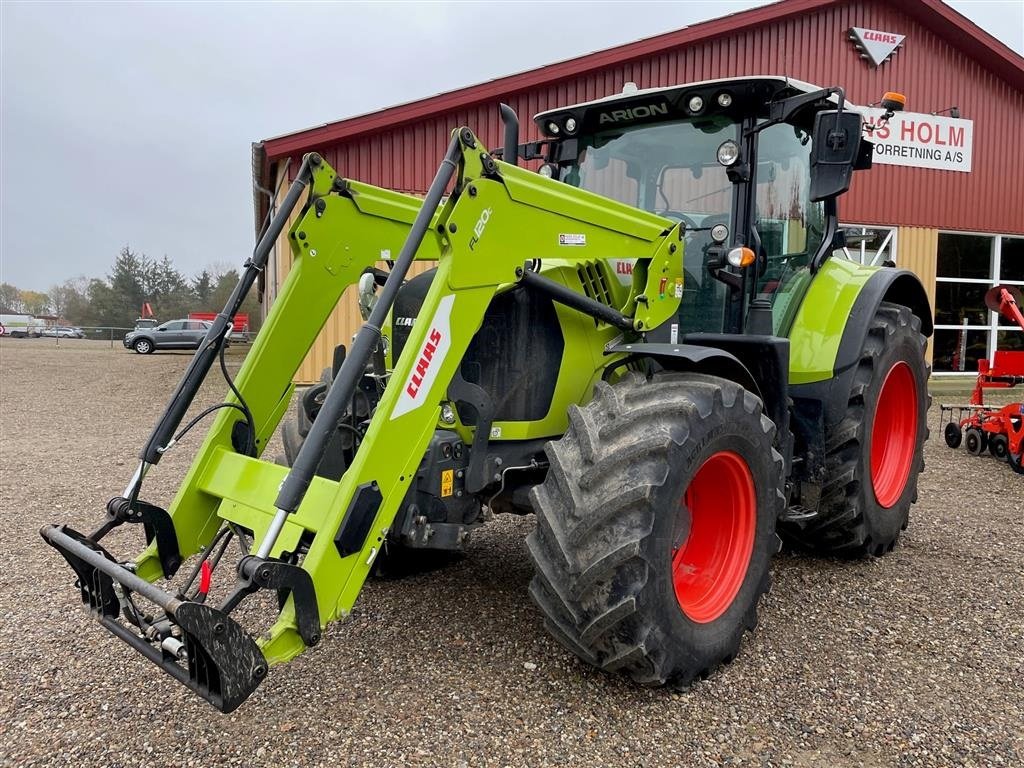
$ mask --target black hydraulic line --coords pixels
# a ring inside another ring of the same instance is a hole
[[[233,535],[230,528],[222,527],[216,534],[204,551],[200,559],[194,566],[188,577],[179,591],[180,594],[186,594],[191,587],[201,570],[202,564],[206,562],[217,545],[227,536],[226,543],[230,543],[230,539]],[[223,554],[223,547],[220,554]]]
[[[192,403],[205,377],[214,363],[235,316],[249,291],[265,267],[271,250],[288,222],[288,218],[311,178],[310,167],[321,162],[318,155],[307,155],[280,208],[266,229],[252,256],[245,264],[245,270],[221,313],[217,315],[199,349],[193,358],[161,417],[154,428],[140,456],[144,463],[154,465],[160,461],[162,448],[168,444]]]
[[[274,506],[281,512],[291,513],[297,510],[320,463],[330,439],[337,427],[345,410],[353,400],[353,395],[369,360],[381,339],[381,328],[393,304],[444,194],[457,168],[457,162],[461,155],[461,142],[456,136],[451,142],[425,197],[407,238],[376,303],[369,317],[360,329],[292,466],[280,489]]]
[[[634,321],[617,310],[570,289],[561,284],[540,275],[527,269],[522,275],[520,282],[529,288],[546,295],[555,301],[625,331],[634,331]]]
[[[237,410],[248,418],[247,411],[239,404],[225,402],[213,405],[205,409],[187,424],[174,438],[172,443],[178,443],[197,423],[210,414],[222,409],[228,408]]]
[[[224,378],[230,389],[239,401],[239,405],[246,419],[248,430],[248,434],[246,451],[246,455],[253,457],[257,456],[256,443],[256,430],[255,421],[251,411],[241,393],[236,386],[226,367],[225,357],[226,345],[221,343],[219,354],[219,364]]]

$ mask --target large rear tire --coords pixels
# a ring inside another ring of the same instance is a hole
[[[920,331],[920,320],[905,306],[883,302],[876,313],[863,347],[843,419],[826,434],[826,477],[816,517],[779,526],[781,535],[796,546],[830,554],[852,557],[884,554],[892,550],[902,530],[907,527],[910,507],[918,498],[917,479],[924,466],[923,445],[928,436],[927,411],[931,402],[927,390],[928,368],[924,359],[926,340]]]
[[[621,672],[643,685],[683,685],[736,656],[744,630],[755,628],[758,604],[769,585],[769,562],[780,546],[774,527],[782,506],[783,461],[773,447],[775,425],[764,415],[761,400],[731,381],[705,375],[675,373],[646,378],[633,373],[615,385],[599,384],[589,405],[569,408],[570,426],[563,437],[546,448],[551,467],[543,484],[530,491],[538,525],[526,543],[536,571],[529,590],[553,636],[587,663],[610,672]]]

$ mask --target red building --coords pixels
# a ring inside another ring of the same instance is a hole
[[[467,88],[267,140],[254,147],[254,170],[260,187],[274,188],[289,157],[293,169],[302,153],[317,150],[343,175],[388,188],[420,194],[426,191],[454,126],[468,125],[491,147],[501,146],[498,103],[508,103],[520,114],[524,141],[540,138],[530,118],[539,111],[616,94],[630,81],[643,89],[732,76],[781,74],[820,85],[841,85],[855,105],[875,103],[885,91],[896,90],[908,95],[908,109],[876,136],[875,169],[856,175],[852,190],[839,201],[844,225],[862,227],[875,238],[852,255],[870,262],[890,258],[920,275],[935,307],[934,365],[936,372],[976,371],[976,360],[1000,349],[1024,349],[1024,333],[1010,328],[984,306],[982,296],[992,284],[1024,282],[1024,59],[939,0],[785,0],[774,4]],[[301,381],[313,381],[329,362],[334,345],[349,339],[359,321],[352,301],[337,309],[299,375]],[[291,262],[284,240],[277,247],[267,293],[271,301]],[[261,221],[269,201],[257,196],[257,218]]]

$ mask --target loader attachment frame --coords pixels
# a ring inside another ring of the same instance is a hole
[[[97,543],[114,523],[109,520],[91,537],[57,525],[43,528],[42,537],[63,555],[77,575],[82,599],[102,625],[222,711],[232,711],[259,685],[271,665],[287,661],[319,641],[322,628],[350,612],[437,427],[450,383],[495,294],[514,285],[557,294],[558,290],[531,273],[539,263],[617,258],[636,261],[627,302],[613,311],[563,295],[565,306],[614,324],[629,341],[678,313],[683,275],[682,229],[678,223],[494,160],[468,127],[456,131],[424,201],[342,179],[318,156],[308,155],[287,197],[294,204],[306,184],[310,195],[288,234],[295,263],[237,378],[229,403],[243,403],[256,430],[246,442],[256,455],[238,447],[239,415],[234,408],[221,409],[168,510],[181,559],[202,553],[191,577],[179,591],[152,583],[169,577],[156,539],[133,561],[118,561]],[[257,458],[289,405],[294,374],[343,292],[387,250],[400,252],[379,299],[345,359],[291,470]],[[316,469],[381,336],[381,328],[414,258],[438,259],[437,273],[351,464],[338,482],[315,475]],[[120,501],[135,509],[147,473],[180,436],[174,433],[223,339],[209,339],[195,357],[142,454],[142,462]],[[274,624],[255,641],[229,615],[247,596],[260,589],[277,590],[282,606]],[[254,543],[234,569],[234,589],[216,608],[205,604],[212,579],[223,582],[224,567],[216,568],[231,536]],[[224,327],[267,260],[266,237],[282,230],[291,212],[286,205],[277,213],[223,315]],[[582,402],[613,357],[597,355],[577,397]],[[152,617],[134,605],[133,594],[153,603],[162,612]]]
[[[120,565],[101,547],[67,526],[48,526],[41,531],[45,540],[59,551],[76,573],[83,600],[100,624],[169,674],[225,713],[233,711],[254,691],[267,673],[266,661],[253,639],[224,612],[199,602],[186,600],[167,594]],[[133,592],[147,598],[159,607],[180,632],[155,643],[117,621],[120,611],[119,597]]]

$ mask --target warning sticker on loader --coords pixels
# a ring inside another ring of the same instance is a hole
[[[586,234],[570,234],[564,233],[559,235],[559,246],[586,246]]]
[[[450,497],[453,493],[454,470],[452,469],[442,470],[441,477],[441,497]]]

